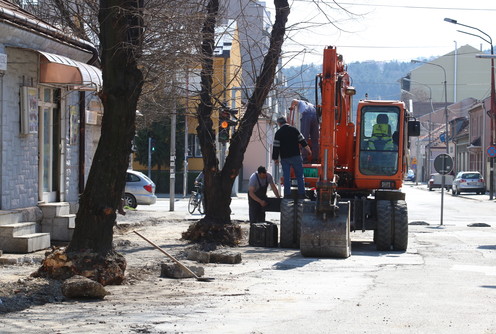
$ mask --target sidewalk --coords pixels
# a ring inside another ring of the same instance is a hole
[[[174,195],[173,211],[171,211],[170,198],[167,194],[157,194],[158,200],[154,205],[140,205],[134,210],[126,210],[126,215],[123,216],[118,214],[116,218],[117,224],[121,226],[143,225],[166,221],[185,221],[194,222],[205,216],[200,214],[196,211],[191,215],[188,211],[188,207],[189,197],[185,198],[181,195]],[[5,253],[0,256],[0,265],[33,264],[41,261],[44,257],[46,250],[25,254],[19,254]],[[247,193],[238,193],[237,197],[232,197],[231,207],[231,220],[234,222],[248,222],[249,219]],[[280,213],[276,212],[267,212],[266,217],[267,221],[279,222]]]
[[[157,194],[158,199],[156,204],[150,206],[140,205],[137,207],[136,212],[147,214],[151,216],[177,220],[178,219],[191,220],[200,219],[204,216],[195,211],[192,215],[188,211],[188,207],[189,197],[185,198],[181,195],[174,195],[173,209],[171,212],[171,202],[168,194]],[[248,202],[248,193],[238,193],[237,196],[231,197],[231,220],[236,221],[249,221]],[[267,221],[279,221],[280,214],[277,212],[267,212],[266,217]],[[124,222],[129,223],[128,216],[132,219],[133,214],[129,215],[116,217],[119,224]],[[268,193],[268,197],[275,197],[272,193]]]

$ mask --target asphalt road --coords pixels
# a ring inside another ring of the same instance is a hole
[[[222,298],[212,298],[211,307],[217,312],[209,313],[201,327],[195,327],[196,316],[180,327],[187,332],[191,329],[209,333],[390,333],[496,333],[496,239],[495,202],[489,200],[489,195],[464,194],[456,197],[445,191],[443,198],[443,225],[441,225],[441,190],[428,191],[426,186],[407,182],[403,189],[407,195],[410,228],[408,252],[377,252],[371,242],[372,233],[353,232],[352,256],[345,260],[302,258],[297,251],[282,257],[258,259],[255,264],[248,261],[236,280],[249,290],[251,297],[241,298],[232,297],[227,305]],[[240,194],[232,203],[233,219],[247,220],[246,194]],[[165,212],[170,209],[170,199],[160,199],[155,209]],[[179,215],[186,210],[184,199],[175,202],[173,215]],[[267,220],[278,222],[278,213],[268,213]],[[489,224],[489,227],[468,227],[475,223]],[[255,271],[258,275],[245,275],[248,269]],[[200,216],[186,214],[186,218],[196,218]],[[199,307],[191,313],[203,311]]]
[[[443,198],[443,225],[441,225],[441,190],[428,191],[426,186],[407,182],[403,188],[407,195],[410,228],[408,252],[377,252],[371,242],[373,233],[353,233],[352,256],[345,260],[302,258],[297,251],[279,254],[258,249],[263,258],[247,259],[241,270],[228,269],[235,272],[234,282],[239,285],[227,302],[225,297],[212,297],[204,319],[191,315],[205,311],[201,305],[193,307],[179,328],[186,332],[227,333],[490,333],[496,333],[496,224],[494,217],[496,203],[486,195],[464,194],[456,197],[445,191]],[[247,220],[246,194],[240,194],[232,203],[233,219]],[[174,205],[175,211],[168,214],[178,215],[185,211],[185,200],[178,200]],[[156,206],[162,211],[169,210],[170,199],[161,199]],[[268,213],[267,220],[278,222],[278,213]],[[468,227],[475,223],[486,223],[491,227]],[[186,214],[186,219],[200,216]]]
[[[302,258],[298,250],[242,246],[234,250],[242,252],[243,262],[237,265],[205,264],[206,276],[215,278],[214,282],[204,283],[193,280],[159,279],[152,264],[163,257],[131,233],[120,236],[131,272],[144,271],[150,272],[147,279],[130,286],[109,287],[112,293],[104,301],[96,303],[66,302],[33,307],[20,312],[0,316],[0,332],[29,333],[256,333],[496,333],[496,223],[494,219],[494,202],[484,195],[444,196],[444,224],[440,227],[440,190],[429,192],[425,187],[406,184],[410,226],[408,251],[404,252],[377,252],[372,242],[372,232],[356,232],[352,234],[352,256],[347,259]],[[174,202],[174,211],[170,211],[170,200],[166,198],[151,207],[138,206],[138,212],[123,216],[122,224],[139,216],[162,217],[176,220],[144,228],[144,233],[161,242],[161,246],[176,253],[185,246],[178,241],[175,233],[184,229],[187,221],[201,216],[186,214],[187,200],[179,199]],[[246,196],[241,195],[232,202],[233,219],[247,220]],[[468,227],[475,222],[484,222],[491,227]],[[277,214],[271,214],[267,219],[277,221]]]

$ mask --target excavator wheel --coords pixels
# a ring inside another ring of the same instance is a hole
[[[377,251],[387,251],[391,249],[392,241],[392,223],[393,207],[390,200],[377,200],[377,226],[374,232],[374,238],[376,245]]]
[[[302,255],[306,257],[346,258],[351,255],[350,222],[350,202],[340,202],[337,216],[324,218],[320,215],[316,215],[316,202],[311,201],[303,202],[303,219],[301,222],[301,227],[300,250]]]
[[[280,248],[299,248],[300,240],[300,230],[301,222],[303,215],[303,209],[302,200],[298,201],[291,199],[283,199],[281,202],[280,231]]]
[[[408,214],[406,201],[400,200],[394,202],[394,232],[393,249],[397,251],[406,251],[408,243]]]

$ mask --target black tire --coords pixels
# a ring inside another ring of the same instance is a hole
[[[281,201],[280,236],[280,248],[299,248],[299,239],[300,233],[299,229],[300,227],[296,225],[297,223],[298,217],[296,217],[298,209],[298,201],[291,199],[284,199]]]
[[[406,201],[401,200],[394,202],[394,230],[393,237],[394,235],[393,246],[394,251],[406,251],[408,244],[408,211]]]
[[[377,210],[377,226],[375,232],[374,238],[376,242],[376,246],[377,250],[382,251],[387,251],[391,249],[392,241],[392,219],[393,209],[390,200],[376,200]]]
[[[451,189],[452,196],[456,196],[456,190],[455,192],[454,188]]]
[[[296,204],[295,211],[295,217],[296,215],[295,221],[295,225],[293,230],[294,234],[293,240],[295,244],[295,248],[300,248],[301,230],[301,224],[303,220],[304,211],[304,207],[303,205],[305,201],[301,200],[298,200]]]
[[[196,195],[194,194],[192,194],[189,199],[188,206],[188,212],[191,214],[193,214],[198,204],[197,205],[196,199]]]
[[[124,198],[124,206],[127,206],[132,208],[136,208],[137,206],[137,201],[135,197],[131,194],[129,193],[125,193]]]

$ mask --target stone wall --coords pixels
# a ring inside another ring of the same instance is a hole
[[[37,86],[38,69],[37,54],[28,50],[13,48],[5,48],[8,58],[7,70],[3,78],[3,102],[1,116],[1,139],[3,147],[1,161],[1,209],[11,209],[36,206],[38,198],[38,134],[20,135],[20,86]]]

